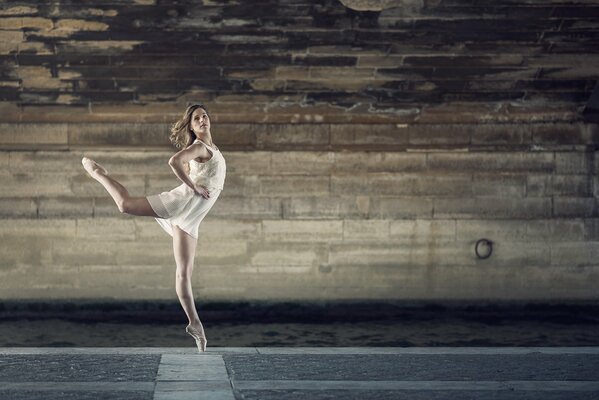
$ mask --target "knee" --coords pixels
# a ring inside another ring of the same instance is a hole
[[[187,282],[191,281],[191,278],[192,272],[191,268],[187,268],[182,270],[181,269],[177,269],[176,274],[176,280],[182,282]]]
[[[128,199],[124,199],[117,203],[117,206],[119,210],[119,212],[123,213],[128,214],[131,212],[131,208],[132,206]]]

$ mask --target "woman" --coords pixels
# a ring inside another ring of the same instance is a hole
[[[113,198],[120,212],[133,215],[154,217],[163,229],[173,237],[173,246],[176,265],[176,292],[189,321],[185,331],[194,338],[200,352],[205,352],[207,342],[205,334],[195,306],[191,282],[199,225],[214,204],[223,188],[226,172],[225,160],[219,149],[213,144],[210,128],[212,124],[206,107],[202,103],[195,103],[188,106],[181,119],[171,126],[170,140],[177,147],[184,147],[169,159],[169,164],[175,174],[183,183],[172,190],[144,197],[132,197],[122,185],[109,175],[106,169],[91,159],[83,157],[82,164],[90,176],[102,184]],[[189,175],[184,168],[189,162]]]

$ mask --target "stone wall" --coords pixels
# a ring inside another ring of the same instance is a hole
[[[491,299],[597,299],[599,244],[597,164],[598,125],[587,124],[579,117],[597,78],[597,35],[599,8],[591,2],[528,1],[474,2],[453,0],[389,2],[332,1],[181,2],[115,1],[5,2],[0,5],[0,254],[0,296],[5,299],[115,298],[120,299],[175,299],[175,266],[170,238],[152,218],[121,215],[104,189],[86,175],[80,163],[83,154],[96,159],[136,196],[155,194],[180,184],[166,163],[174,151],[167,141],[168,125],[180,115],[187,101],[203,100],[211,110],[213,139],[227,160],[228,173],[224,192],[201,226],[193,283],[198,300]],[[476,258],[473,246],[480,237],[494,241],[493,254],[485,260]]]

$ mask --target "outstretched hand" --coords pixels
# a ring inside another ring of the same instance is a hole
[[[194,189],[195,193],[207,199],[210,197],[210,194],[206,186],[201,185],[197,184],[194,184]]]

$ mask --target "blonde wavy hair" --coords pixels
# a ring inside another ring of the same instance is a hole
[[[201,108],[206,112],[210,121],[211,121],[210,115],[205,105],[201,103],[192,103],[187,105],[187,107],[181,118],[171,125],[169,139],[174,146],[179,149],[185,148],[193,143],[197,138],[197,137],[191,128],[191,118],[193,113],[196,109]]]

